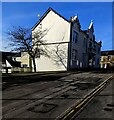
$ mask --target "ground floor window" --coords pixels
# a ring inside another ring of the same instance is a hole
[[[99,58],[97,58],[97,65],[99,65]]]
[[[77,50],[73,49],[72,52],[72,60],[75,61],[76,61],[77,57]]]

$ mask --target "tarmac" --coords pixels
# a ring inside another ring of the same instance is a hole
[[[46,74],[39,76],[41,75],[23,76],[19,77],[15,76],[11,77],[4,77],[3,80],[3,92],[2,101],[3,119],[8,118],[20,118],[43,119],[55,119],[71,107],[72,105],[77,103],[84,99],[84,97],[88,94],[100,84],[108,78],[114,74],[112,73],[102,73],[88,72],[84,72],[76,71],[78,72],[51,74],[51,73],[46,75]],[[85,117],[84,114],[86,113],[80,113]]]
[[[112,120],[110,119],[114,118],[113,114],[114,106],[113,99],[114,95],[113,90],[112,84],[113,86],[113,81],[111,81],[109,85],[99,94],[89,103],[86,107],[74,120],[78,120],[82,118],[85,119],[98,119],[96,120],[101,119],[105,119],[103,120],[107,119]]]

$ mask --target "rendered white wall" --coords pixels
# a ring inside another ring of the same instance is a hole
[[[64,49],[64,53],[62,56],[59,51],[58,53],[60,56],[59,58],[55,52],[56,50],[57,49],[53,49],[57,47],[53,47],[56,45],[52,46],[48,46],[50,47],[50,50],[52,50],[50,58],[48,58],[44,56],[40,56],[40,58],[36,58],[36,63],[37,71],[56,71],[67,70],[67,56],[68,58],[67,54],[68,48],[68,43],[64,44],[65,45],[61,44],[61,47],[66,49]],[[62,59],[62,61],[59,60]]]
[[[62,18],[56,14],[52,11],[51,10],[43,20],[42,19],[41,25],[42,26],[38,25],[33,32],[38,30],[40,26],[43,29],[41,30],[45,30],[45,29],[49,30],[45,36],[44,35],[43,40],[45,40],[45,42],[50,43],[65,42],[69,42],[70,40],[70,23],[66,21]],[[48,58],[44,56],[40,56],[40,58],[36,58],[36,67],[37,71],[57,71],[66,70],[67,65],[68,53],[68,43],[63,43],[65,44],[60,44],[62,45],[57,44],[49,45],[46,46],[49,52],[50,56],[50,58]],[[63,61],[64,61],[64,65],[60,63],[58,65],[55,61],[55,60],[57,56],[56,51],[58,49],[56,49],[58,45],[59,45],[59,50],[61,51],[61,50],[63,51],[65,56],[63,56],[61,57],[65,57]],[[54,55],[55,57],[53,61],[53,59]]]

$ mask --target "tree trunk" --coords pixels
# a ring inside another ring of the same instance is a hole
[[[36,72],[36,67],[35,58],[32,58],[33,60],[34,72]]]

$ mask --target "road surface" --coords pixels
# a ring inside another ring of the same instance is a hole
[[[67,76],[63,76],[60,78],[54,80],[48,81],[50,80],[43,80],[33,82],[33,83],[29,82],[22,84],[18,84],[18,82],[13,83],[10,87],[4,89],[3,92],[3,99],[2,103],[3,107],[2,106],[3,114],[3,119],[6,118],[28,118],[35,119],[33,118],[41,119],[39,118],[50,119],[55,119],[63,113],[72,106],[72,105],[77,103],[84,99],[84,97],[88,94],[100,84],[105,80],[109,78],[109,77],[113,75],[112,73],[102,73],[84,72],[75,72],[77,73],[68,74]],[[36,76],[35,79],[37,80]],[[16,77],[12,78],[15,79],[15,78]],[[6,83],[5,81],[4,85]]]

